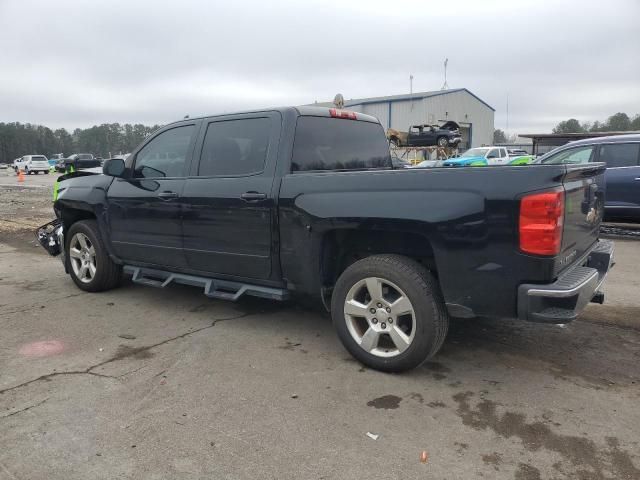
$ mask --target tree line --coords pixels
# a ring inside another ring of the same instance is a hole
[[[560,122],[553,128],[552,132],[557,134],[570,133],[605,132],[640,131],[640,114],[636,114],[632,119],[625,113],[619,112],[609,117],[605,122],[598,121],[581,123],[578,119],[573,118]]]
[[[0,163],[10,163],[15,159],[27,154],[34,154],[45,155],[48,159],[54,154],[62,153],[65,157],[75,153],[89,153],[106,158],[110,155],[130,152],[151,133],[159,128],[159,125],[150,126],[113,123],[93,126],[85,129],[76,128],[72,133],[63,128],[53,130],[45,126],[15,122],[13,123],[0,123]]]
[[[605,122],[596,121],[594,122],[581,122],[574,118],[559,122],[553,129],[552,133],[556,134],[573,133],[604,132],[640,131],[640,114],[637,114],[632,118],[624,112],[619,112],[609,117]],[[514,134],[508,135],[501,129],[494,129],[494,144],[499,144],[516,143],[517,135]]]

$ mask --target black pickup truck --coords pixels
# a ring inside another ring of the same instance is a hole
[[[480,168],[393,169],[384,130],[375,118],[355,112],[315,107],[295,107],[184,120],[162,128],[138,147],[130,157],[105,161],[102,175],[77,172],[60,178],[54,208],[57,219],[38,230],[40,241],[51,254],[62,254],[64,267],[78,287],[89,292],[117,287],[124,271],[137,282],[162,288],[174,282],[203,287],[208,297],[234,300],[245,294],[280,300],[295,296],[311,297],[323,302],[346,349],[367,366],[386,371],[402,371],[416,366],[439,351],[447,332],[449,317],[489,316],[555,323],[571,322],[589,301],[603,302],[601,285],[613,259],[612,243],[597,239],[603,210],[603,164],[508,166]]]

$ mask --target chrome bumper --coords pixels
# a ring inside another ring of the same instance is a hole
[[[600,240],[589,253],[585,262],[577,264],[564,273],[553,283],[544,285],[532,284],[524,284],[519,286],[518,293],[518,317],[526,321],[561,324],[570,322],[576,318],[589,302],[604,303],[604,294],[601,289],[607,274],[614,264],[614,245],[612,241],[606,240]]]

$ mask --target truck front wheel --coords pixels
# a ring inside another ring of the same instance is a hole
[[[69,271],[73,281],[82,290],[93,292],[108,290],[119,285],[122,273],[122,268],[111,260],[100,236],[95,220],[83,220],[73,224],[67,233],[65,239],[65,250],[66,260],[69,264]]]
[[[347,268],[337,280],[332,296],[331,311],[334,326],[341,341],[347,350],[358,360],[369,367],[386,372],[400,372],[416,367],[437,353],[446,337],[449,319],[437,282],[429,271],[412,259],[398,255],[375,255],[356,262]]]
[[[439,147],[444,148],[448,146],[448,139],[445,137],[440,137],[437,139],[437,143]]]

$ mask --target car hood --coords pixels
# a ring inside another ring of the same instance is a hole
[[[447,121],[442,125],[438,128],[445,130],[450,130],[452,131],[459,130],[460,127],[459,126],[456,122],[452,121]]]

